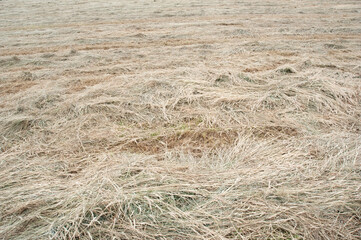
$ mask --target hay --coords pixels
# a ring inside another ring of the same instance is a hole
[[[0,67],[0,238],[5,239],[350,239],[361,239],[361,203],[361,107],[359,30],[358,1],[349,1],[347,5],[320,2],[288,1],[283,3],[284,9],[274,0],[266,5],[261,1],[233,4],[213,0],[200,4],[192,1],[147,3],[140,1],[123,5],[122,1],[83,3],[76,8],[74,1],[46,4],[16,0],[2,2],[5,21],[0,25]],[[25,21],[22,16],[35,16]]]

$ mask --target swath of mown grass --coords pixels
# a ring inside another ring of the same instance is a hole
[[[357,203],[352,200],[352,196],[344,193],[357,194],[358,185],[357,172],[352,173],[345,179],[341,180],[336,177],[351,168],[360,149],[355,142],[360,140],[359,136],[344,138],[348,146],[328,140],[326,136],[323,143],[316,139],[301,142],[295,141],[275,142],[271,140],[260,141],[244,135],[234,147],[195,157],[187,154],[167,153],[167,158],[162,161],[137,155],[121,154],[98,156],[99,160],[85,167],[76,176],[63,180],[54,176],[49,171],[27,179],[27,185],[14,181],[18,173],[14,172],[4,179],[3,192],[16,190],[20,193],[25,188],[34,193],[30,195],[20,195],[6,201],[23,199],[23,203],[15,208],[11,205],[4,205],[2,219],[9,221],[13,216],[22,215],[24,220],[14,222],[10,228],[1,230],[10,238],[20,231],[25,235],[38,230],[53,238],[87,238],[91,237],[149,239],[161,237],[202,239],[205,235],[210,238],[234,237],[247,236],[251,238],[259,238],[269,234],[283,238],[299,236],[300,237],[321,238],[335,234],[341,237],[353,238],[345,229],[350,228],[357,229]],[[303,158],[307,150],[317,144],[330,150],[326,157],[319,159],[324,166],[324,170],[315,165],[313,158]],[[34,163],[22,170],[28,174],[35,173],[38,163]],[[331,215],[342,221],[346,219],[344,227],[336,225]],[[335,157],[344,160],[337,165],[331,166]],[[334,197],[330,199],[326,189],[332,189]],[[36,186],[45,179],[49,184]],[[45,219],[53,219],[50,226]],[[29,223],[34,227],[28,228]]]
[[[155,116],[154,124],[146,114],[165,111],[160,104],[138,102],[130,104],[112,96],[104,96],[90,102],[63,106],[62,118],[58,120],[49,118],[46,125],[39,125],[35,118],[8,118],[2,129],[11,143],[2,154],[3,158],[1,172],[3,199],[1,221],[9,223],[0,229],[5,238],[26,238],[34,235],[56,239],[90,239],[99,238],[140,239],[177,238],[200,239],[245,238],[316,239],[329,237],[355,239],[358,233],[359,211],[359,167],[360,137],[357,130],[345,132],[338,128],[326,130],[321,126],[295,122],[294,113],[304,114],[305,120],[324,121],[334,125],[345,118],[359,102],[358,92],[347,88],[332,88],[328,81],[318,81],[318,88],[307,85],[292,88],[295,96],[300,96],[295,101],[292,110],[282,122],[272,115],[272,110],[280,113],[290,105],[289,96],[281,94],[289,89],[288,84],[278,86],[278,99],[269,106],[262,94],[275,88],[271,83],[266,86],[256,83],[241,97],[221,95],[219,91],[227,91],[226,85],[218,86],[214,93],[204,87],[213,97],[201,95],[188,102],[190,91],[181,91],[186,96],[178,96],[165,106],[168,121],[162,116]],[[20,112],[20,117],[30,109],[58,115],[57,106],[63,99],[39,96]],[[255,123],[244,122],[221,125],[235,114],[248,115]],[[176,112],[191,106],[200,108],[197,116],[190,114],[176,118]],[[330,108],[306,106],[308,95],[314,97],[316,106],[327,101]],[[211,110],[203,115],[205,106],[223,110],[223,115]],[[33,150],[19,156],[16,148]],[[133,111],[126,120],[121,112]],[[321,114],[334,114],[327,121]],[[348,119],[357,125],[353,115],[348,115]],[[104,95],[98,87],[93,90],[99,95]],[[233,112],[242,105],[242,112]],[[41,143],[36,147],[32,146],[34,142]],[[82,99],[89,99],[90,92]],[[136,112],[137,107],[146,111]],[[256,116],[259,111],[263,119]],[[28,139],[23,142],[19,136]],[[257,100],[260,105],[250,100]],[[50,146],[47,139],[52,139]]]

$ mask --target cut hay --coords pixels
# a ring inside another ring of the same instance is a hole
[[[250,1],[246,2],[200,1],[104,1],[75,3],[69,0],[45,3],[34,1],[0,1],[0,14],[5,21],[0,21],[0,239],[200,239],[311,239],[361,239],[361,141],[360,2],[351,0],[347,2],[295,1]]]

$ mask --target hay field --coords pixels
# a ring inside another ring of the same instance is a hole
[[[361,2],[357,0],[304,1],[298,0],[248,0],[242,1],[196,0],[76,1],[0,0],[0,239],[284,239],[361,239]]]

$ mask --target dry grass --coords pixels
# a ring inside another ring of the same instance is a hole
[[[123,3],[119,1],[69,1],[54,2],[2,0],[0,7],[0,239],[361,239],[361,48],[360,3],[356,1],[223,1],[139,1]]]

